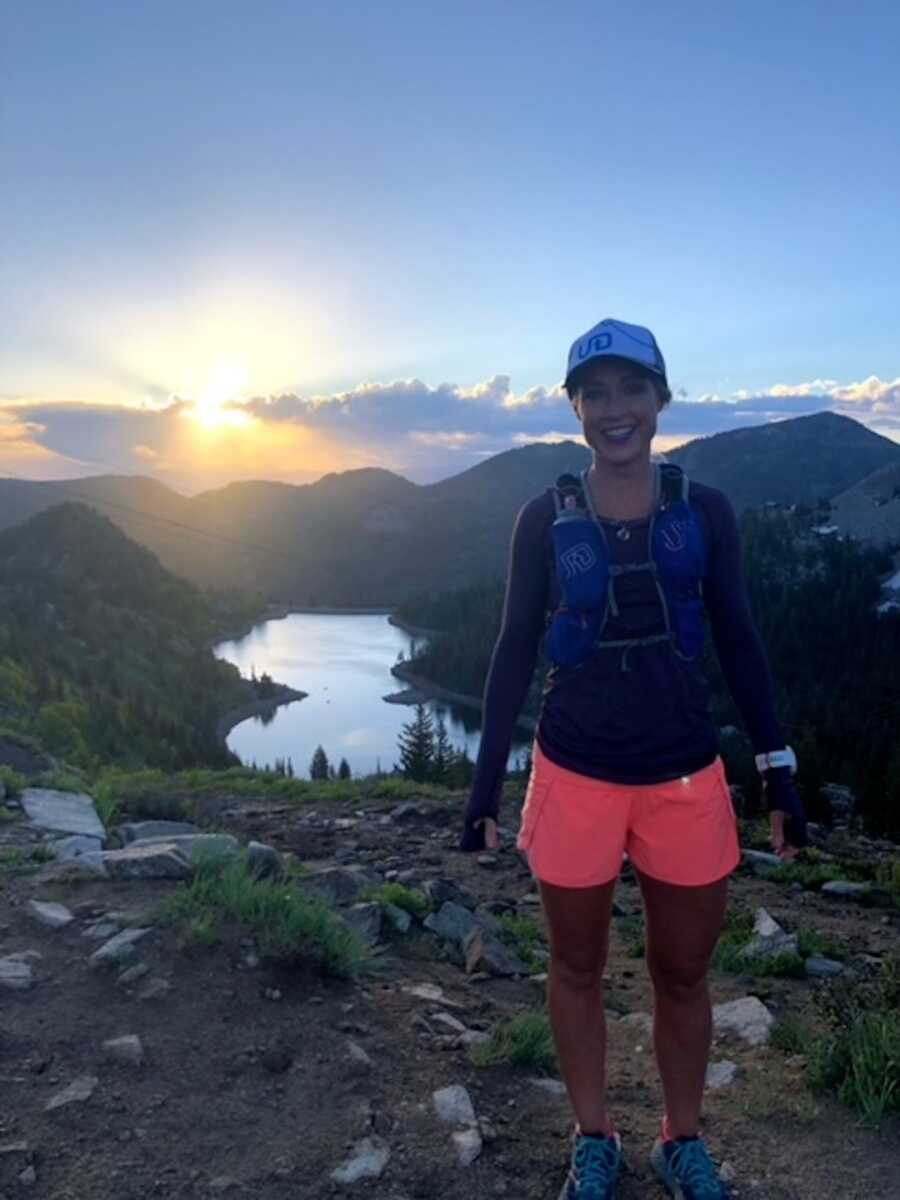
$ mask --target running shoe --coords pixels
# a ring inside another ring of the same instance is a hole
[[[614,1200],[616,1183],[622,1166],[621,1140],[617,1132],[606,1137],[584,1135],[575,1133],[571,1167],[558,1200]]]
[[[702,1138],[697,1136],[666,1140],[658,1138],[651,1153],[650,1161],[658,1176],[675,1200],[729,1200],[729,1192],[707,1150]]]

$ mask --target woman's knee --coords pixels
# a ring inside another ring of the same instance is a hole
[[[602,976],[606,961],[607,947],[605,943],[588,953],[568,951],[555,948],[551,950],[550,968],[553,981],[569,990],[576,991],[590,991],[602,985]]]
[[[689,1000],[706,988],[709,958],[696,959],[674,960],[668,955],[654,953],[648,949],[647,958],[648,971],[656,991],[665,993],[675,999]]]

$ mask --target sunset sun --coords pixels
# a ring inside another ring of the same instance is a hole
[[[201,396],[194,400],[188,415],[205,429],[213,430],[225,426],[240,427],[248,425],[251,420],[250,416],[234,407],[229,407],[230,402],[237,400],[248,386],[249,374],[244,365],[234,360],[218,360],[209,367],[207,385]]]

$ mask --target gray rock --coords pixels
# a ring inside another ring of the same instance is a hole
[[[106,831],[96,812],[92,798],[88,795],[41,788],[25,788],[20,795],[23,808],[31,822],[41,828],[64,833],[81,834],[103,840]]]
[[[449,1013],[441,1011],[429,1014],[429,1020],[443,1025],[447,1028],[454,1032],[462,1034],[467,1032],[467,1028],[460,1020]]]
[[[468,1049],[485,1045],[489,1043],[491,1039],[488,1033],[481,1031],[467,1029],[459,1034],[458,1041],[459,1046]]]
[[[63,928],[74,920],[74,916],[71,911],[62,904],[50,902],[41,902],[29,899],[24,906],[24,911],[43,925],[50,928]]]
[[[714,1032],[719,1033],[734,1032],[751,1046],[767,1045],[774,1020],[772,1014],[757,997],[747,996],[713,1006],[713,1016]]]
[[[382,922],[382,906],[376,902],[362,902],[353,905],[345,915],[346,922],[366,941],[371,944],[375,944],[380,937]]]
[[[748,849],[744,849],[742,857],[743,863],[751,867],[756,874],[765,874],[772,869],[777,868],[783,865],[782,861],[776,854]]]
[[[298,880],[299,885],[327,896],[338,904],[350,904],[358,900],[362,891],[379,883],[379,876],[365,868],[357,867],[338,867],[326,868],[311,872]]]
[[[280,878],[284,872],[284,868],[281,856],[275,848],[266,844],[256,841],[250,841],[247,845],[248,863],[254,874],[264,878]]]
[[[405,985],[402,990],[407,994],[428,1002],[439,1003],[445,1006],[459,1009],[465,1007],[460,1003],[446,996],[440,986],[428,982],[411,985]]]
[[[391,903],[385,903],[383,906],[383,912],[384,918],[395,932],[402,934],[407,933],[411,927],[412,923],[412,918],[409,912]]]
[[[36,1172],[33,1165],[29,1165],[18,1175],[18,1181],[22,1188],[31,1188],[36,1184],[37,1178]]]
[[[485,972],[491,975],[500,976],[527,975],[529,969],[506,944],[482,929],[475,927],[464,940],[465,965],[466,973]]]
[[[835,880],[824,883],[820,889],[823,894],[835,897],[856,899],[868,895],[871,891],[871,885],[867,883],[841,880]]]
[[[46,1111],[51,1111],[67,1105],[86,1101],[93,1093],[99,1082],[97,1077],[85,1074],[76,1078],[69,1086],[51,1098],[44,1107]]]
[[[788,934],[768,913],[763,907],[756,910],[754,925],[754,936],[739,952],[739,956],[745,958],[756,957],[769,958],[788,953],[796,954],[798,950],[798,935]]]
[[[123,855],[134,854],[147,848],[172,847],[186,860],[195,864],[207,859],[236,854],[239,849],[239,843],[233,835],[218,833],[195,833],[158,837],[146,837],[132,842],[123,850],[114,853]]]
[[[364,1074],[369,1072],[374,1065],[371,1057],[361,1045],[352,1039],[348,1039],[346,1050],[345,1061],[354,1073]]]
[[[565,1084],[561,1080],[550,1078],[545,1078],[533,1077],[528,1080],[530,1084],[554,1096],[563,1097],[567,1096],[567,1090]]]
[[[458,1165],[462,1167],[469,1167],[479,1156],[483,1147],[482,1137],[480,1132],[475,1126],[467,1129],[453,1132],[451,1138],[455,1151]]]
[[[706,1072],[705,1084],[708,1089],[715,1090],[730,1085],[734,1080],[738,1069],[736,1064],[729,1060],[723,1060],[709,1063]]]
[[[89,924],[81,931],[81,935],[90,939],[100,941],[108,940],[121,930],[121,926],[115,921],[107,918],[103,918]]]
[[[172,987],[171,983],[166,979],[159,977],[154,977],[145,984],[137,993],[137,998],[141,1001],[153,1001],[162,998],[170,992]]]
[[[433,1092],[432,1098],[437,1115],[443,1122],[459,1125],[469,1125],[476,1123],[476,1113],[470,1096],[466,1088],[461,1085],[451,1085]]]
[[[805,969],[807,976],[814,978],[826,978],[838,976],[844,971],[843,963],[818,955],[812,955],[805,960]]]
[[[652,1015],[642,1012],[631,1012],[622,1016],[619,1022],[620,1025],[637,1029],[639,1035],[648,1036],[652,1034],[653,1020]]]
[[[331,1179],[340,1184],[349,1184],[365,1178],[379,1178],[383,1173],[390,1157],[390,1150],[386,1142],[376,1135],[372,1135],[357,1142],[348,1158],[331,1173]]]
[[[477,900],[454,883],[448,879],[440,878],[425,881],[421,888],[436,911],[443,904],[449,901],[468,909],[474,909],[477,905]]]
[[[404,802],[393,809],[389,815],[393,823],[408,823],[421,818],[424,814],[422,810],[414,804],[409,802]]]
[[[124,845],[150,839],[154,840],[167,839],[174,836],[199,834],[201,831],[195,824],[164,820],[150,820],[138,822],[128,822],[116,827]]]
[[[136,1035],[126,1035],[108,1040],[103,1043],[103,1049],[106,1055],[110,1060],[136,1067],[141,1067],[144,1063],[144,1052],[140,1038]]]
[[[18,951],[0,959],[0,987],[4,987],[10,990],[29,990],[34,984],[33,970],[31,965],[32,961],[43,957],[39,951],[35,950]]]
[[[64,838],[50,841],[46,844],[49,851],[54,855],[57,860],[65,862],[77,858],[86,853],[98,853],[103,850],[104,842],[100,838],[74,834]]]
[[[38,884],[68,882],[90,881],[108,877],[109,873],[103,859],[103,852],[95,851],[86,851],[72,858],[54,861],[47,864],[37,873],[34,881]]]
[[[476,928],[492,934],[497,934],[500,928],[499,924],[490,914],[482,912],[474,913],[452,901],[445,901],[437,912],[429,915],[423,923],[425,927],[444,940],[452,942],[462,948],[467,937]]]
[[[149,967],[144,963],[138,963],[121,972],[117,979],[117,984],[124,988],[130,987],[140,981],[143,977],[149,973]]]
[[[138,843],[121,850],[103,852],[100,857],[111,878],[124,880],[133,879],[164,878],[182,880],[190,879],[194,869],[171,843]],[[91,857],[84,854],[79,862]]]
[[[92,968],[117,966],[133,957],[136,953],[136,943],[152,931],[151,927],[122,930],[99,948],[90,956],[89,964]]]

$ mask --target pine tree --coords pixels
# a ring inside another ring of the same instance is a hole
[[[453,749],[449,739],[443,713],[439,713],[436,723],[433,743],[434,749],[431,777],[435,783],[446,783],[453,754]]]
[[[430,715],[422,704],[417,704],[415,719],[404,725],[397,740],[400,753],[400,768],[404,776],[419,782],[427,781],[431,772],[434,756],[434,733],[432,720]]]
[[[338,777],[341,779],[351,779],[351,770],[346,758],[342,757],[338,769]]]
[[[323,748],[320,744],[316,749],[310,763],[309,772],[311,780],[326,780],[329,776],[329,761]]]

